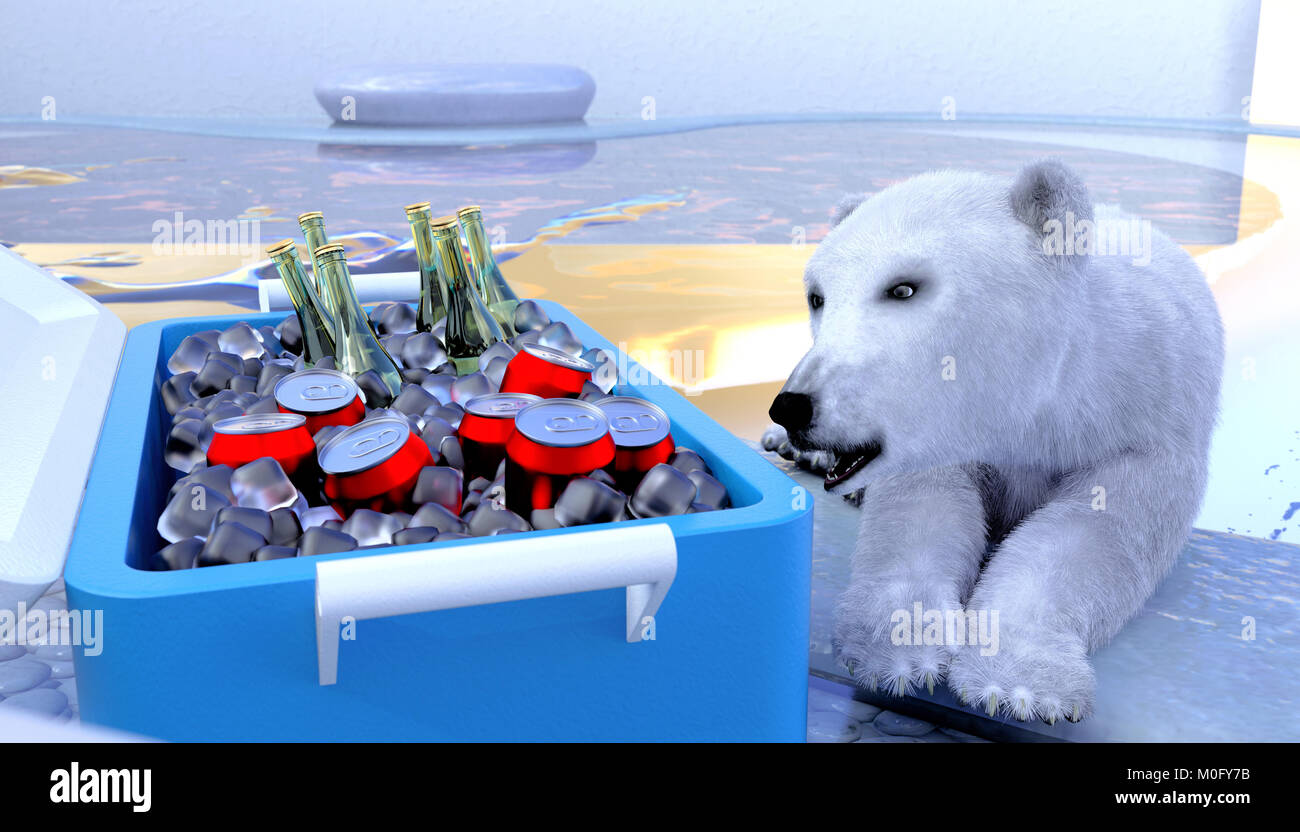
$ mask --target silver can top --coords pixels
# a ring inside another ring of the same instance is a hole
[[[464,406],[467,413],[486,418],[513,418],[519,410],[541,400],[540,396],[524,393],[497,393],[473,397]]]
[[[328,413],[347,406],[358,394],[357,386],[351,377],[339,371],[321,368],[312,368],[289,374],[280,379],[274,387],[274,396],[277,404],[297,413]]]
[[[526,344],[522,346],[522,351],[526,352],[533,356],[552,364],[569,368],[577,371],[589,373],[595,371],[595,365],[583,359],[557,349],[537,344]]]
[[[538,444],[554,447],[581,447],[596,441],[609,432],[608,422],[603,412],[592,404],[574,399],[545,399],[525,407],[516,414],[515,421],[515,430]]]
[[[345,428],[331,437],[318,449],[317,456],[320,468],[325,474],[342,475],[356,473],[374,468],[391,458],[405,443],[411,434],[408,420],[385,416],[367,420]]]
[[[217,421],[213,425],[213,432],[230,435],[250,435],[275,433],[304,425],[306,420],[304,416],[294,413],[268,413],[264,414],[246,414]]]
[[[617,446],[629,448],[649,447],[661,441],[670,434],[670,420],[663,410],[649,401],[640,398],[627,396],[608,396],[595,402],[596,406],[604,412],[608,421],[610,432]]]

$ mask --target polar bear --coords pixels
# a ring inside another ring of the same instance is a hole
[[[1095,680],[1088,653],[1107,642],[1137,612],[1171,567],[1189,533],[1206,485],[1208,448],[1217,413],[1224,348],[1219,312],[1205,279],[1191,258],[1165,236],[1107,206],[1094,206],[1078,175],[1051,158],[1027,166],[1012,180],[972,172],[944,171],[918,176],[875,194],[845,198],[804,275],[814,343],[769,410],[796,449],[826,449],[836,456],[823,485],[836,494],[866,488],[850,583],[837,605],[835,639],[840,659],[860,683],[899,695],[943,680],[967,704],[1020,719],[1079,720],[1093,709]],[[948,622],[986,612],[997,625],[996,651],[955,638],[913,639],[899,627],[899,612],[940,611]],[[1125,229],[1147,229],[1145,253],[1140,232],[1118,247],[1113,238]]]

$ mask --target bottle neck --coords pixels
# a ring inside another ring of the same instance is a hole
[[[478,287],[481,295],[489,306],[504,301],[519,300],[504,279],[492,253],[491,248],[481,216],[471,216],[463,222],[477,277]]]
[[[447,298],[448,293],[438,266],[438,259],[429,223],[429,215],[425,214],[408,215],[420,271],[420,290],[417,311],[417,328],[422,331],[431,331],[438,320],[446,316]]]
[[[289,294],[300,322],[307,354],[304,359],[313,363],[321,357],[333,354],[334,346],[334,327],[332,314],[317,294],[308,278],[295,250],[273,257],[274,265]]]
[[[438,262],[441,267],[440,274],[445,280],[450,294],[463,292],[468,286],[467,272],[462,251],[460,247],[458,235],[436,235],[434,239],[438,255]]]
[[[345,260],[334,257],[327,257],[319,261],[322,284],[327,287],[333,306],[332,311],[339,340],[344,335],[360,331],[361,327],[369,328],[368,320],[358,301]]]

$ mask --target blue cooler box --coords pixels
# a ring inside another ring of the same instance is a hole
[[[804,740],[810,606],[811,496],[666,385],[620,385],[616,392],[647,398],[668,412],[676,442],[697,450],[728,489],[735,507],[723,511],[513,535],[171,572],[146,571],[157,542],[155,525],[175,477],[161,457],[168,417],[158,394],[168,357],[186,335],[246,319],[255,326],[277,323],[283,314],[160,321],[135,328],[128,337],[64,572],[70,609],[103,610],[102,653],[74,657],[83,720],[167,740]],[[615,348],[557,304],[544,303],[551,318],[566,322],[585,345]]]

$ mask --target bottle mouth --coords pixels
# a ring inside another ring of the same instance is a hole
[[[297,220],[300,225],[316,220],[319,220],[323,222],[323,213],[319,211],[304,212],[298,216]]]
[[[335,257],[342,258],[345,249],[343,245],[335,243],[331,243],[316,248],[313,253],[315,257],[319,258],[326,257]]]
[[[266,249],[267,254],[272,257],[285,253],[291,250],[296,250],[296,241],[291,238],[286,238],[274,244]]]

